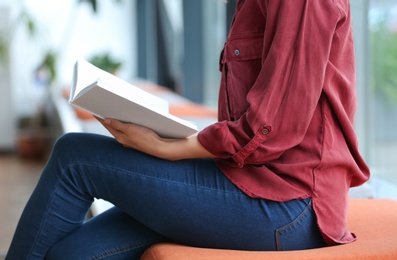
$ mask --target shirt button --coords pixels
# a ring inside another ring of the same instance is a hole
[[[262,130],[262,134],[267,135],[269,132],[269,130],[265,128],[265,129]]]
[[[240,54],[240,50],[238,49],[237,48],[234,52],[236,56],[239,56]]]

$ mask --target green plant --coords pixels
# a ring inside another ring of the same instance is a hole
[[[55,51],[49,50],[44,54],[43,59],[39,65],[38,68],[38,70],[44,70],[48,76],[47,82],[50,86],[56,79],[57,75],[56,66],[57,58],[57,54]]]
[[[30,37],[35,37],[37,33],[37,24],[35,20],[31,14],[25,9],[24,5],[20,4],[20,9],[14,21],[10,25],[9,27],[0,32],[0,62],[4,64],[7,60],[7,57],[10,50],[10,45],[17,30],[21,28],[25,29]]]
[[[94,13],[96,13],[98,10],[98,0],[78,0],[79,3],[86,3],[90,4]],[[116,2],[121,2],[121,0],[113,0]]]
[[[381,23],[377,29],[371,33],[371,46],[372,60],[373,82],[375,92],[383,96],[387,100],[389,104],[393,105],[397,104],[397,33],[390,31],[384,23]]]
[[[113,58],[110,54],[106,52],[106,53],[96,55],[90,58],[89,61],[90,62],[94,65],[110,73],[114,73],[121,67],[122,63],[119,61]]]

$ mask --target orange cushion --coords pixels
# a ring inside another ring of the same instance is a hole
[[[173,104],[171,102],[169,109],[170,114],[172,114],[179,117],[202,117],[217,118],[217,112],[215,109],[209,108],[205,106],[191,102],[185,102],[181,103]]]
[[[156,244],[145,251],[140,260],[183,260],[187,259],[192,260],[241,260],[286,259],[321,260],[325,259],[330,260],[369,259],[397,259],[397,201],[382,199],[350,199],[349,214],[348,221],[350,230],[358,235],[358,240],[349,244],[308,250],[276,252],[274,251],[265,252],[226,250],[199,248],[192,247],[168,243],[162,243]]]

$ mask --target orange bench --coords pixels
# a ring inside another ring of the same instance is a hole
[[[156,244],[145,251],[140,260],[237,260],[248,260],[281,259],[321,260],[325,259],[329,260],[370,259],[384,259],[397,260],[397,201],[382,199],[350,199],[348,222],[350,230],[358,235],[358,239],[354,243],[316,249],[296,251],[265,252],[226,250],[198,248],[175,244],[167,243],[162,243]]]

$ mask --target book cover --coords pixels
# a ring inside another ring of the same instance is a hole
[[[74,106],[78,107],[87,111],[100,118],[111,118],[148,127],[163,137],[172,138],[185,138],[197,132],[197,126],[189,121],[184,120],[169,113],[169,106],[167,101],[143,90],[115,76],[96,67],[83,59],[79,59],[74,65],[73,82],[70,94],[69,103]]]

